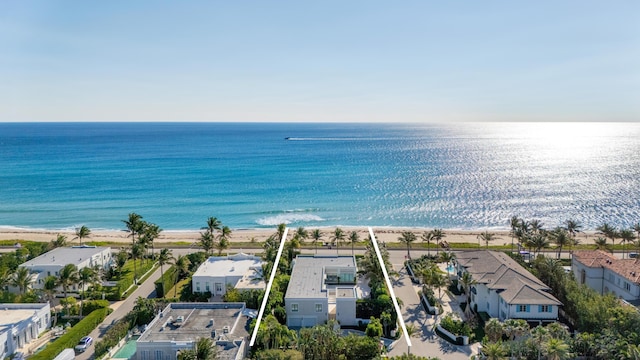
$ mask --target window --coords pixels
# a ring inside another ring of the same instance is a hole
[[[491,303],[487,302],[487,309],[489,312],[490,308],[490,304]]]
[[[624,282],[624,287],[626,291],[630,291],[631,289],[630,283],[626,282]]]
[[[208,293],[210,290],[210,284],[208,283],[207,282],[205,288]]]
[[[163,356],[163,351],[161,350],[156,350],[155,353],[155,359],[157,360],[161,360],[163,359],[162,354]]]
[[[199,292],[200,292],[200,283],[198,282],[196,282],[196,291]]]
[[[291,304],[291,311],[294,312],[298,312],[298,304]]]
[[[216,293],[221,293],[222,291],[222,283],[216,283],[215,285],[215,289]]]
[[[530,309],[529,305],[517,305],[517,312],[529,312],[530,310]]]
[[[585,283],[586,279],[586,273],[584,269],[582,271],[581,269],[581,274],[580,283],[583,284]]]
[[[539,305],[539,307],[538,312],[543,313],[550,313],[551,311],[551,306],[549,305]]]
[[[315,308],[316,312],[322,312],[322,304],[315,304]]]

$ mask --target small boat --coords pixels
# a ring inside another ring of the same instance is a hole
[[[285,137],[285,140],[289,140],[292,138],[290,137]]]

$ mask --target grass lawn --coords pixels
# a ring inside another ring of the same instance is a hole
[[[177,294],[175,297],[179,299],[182,289],[186,286],[188,286],[190,281],[190,277],[187,277],[187,278],[180,281],[172,288],[166,293],[166,298],[170,298],[174,297],[174,290],[178,292],[175,293]]]

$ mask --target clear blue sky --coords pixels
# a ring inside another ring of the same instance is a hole
[[[640,1],[409,1],[100,1],[19,1],[0,1],[0,121],[410,121],[629,121],[640,121]]]

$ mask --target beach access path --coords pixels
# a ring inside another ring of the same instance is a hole
[[[155,298],[156,296],[154,282],[160,278],[161,272],[159,266],[135,291],[124,300],[112,303],[111,308],[115,310],[106,317],[104,321],[89,334],[94,340],[94,345],[84,352],[77,355],[75,359],[78,360],[83,360],[94,359],[95,343],[99,341],[113,323],[122,318],[133,309],[135,302],[138,297],[147,298]]]

